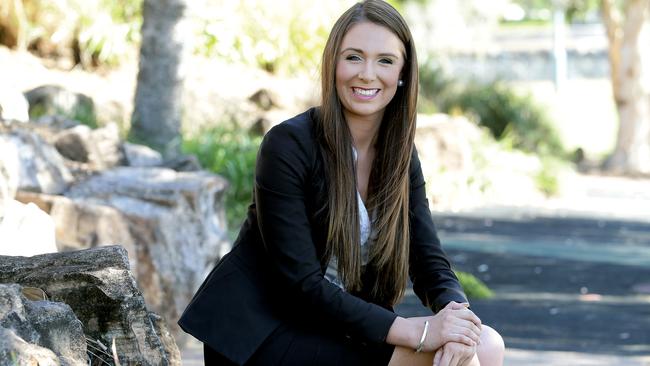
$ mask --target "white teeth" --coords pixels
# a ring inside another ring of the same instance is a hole
[[[367,90],[365,89],[353,88],[355,94],[359,94],[365,96],[371,96],[376,94],[379,90],[380,89],[371,89]]]

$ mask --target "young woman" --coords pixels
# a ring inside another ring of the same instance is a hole
[[[504,345],[499,335],[473,314],[436,236],[425,193],[424,180],[414,145],[418,76],[416,53],[409,29],[399,13],[384,1],[370,0],[354,5],[336,22],[329,37],[322,60],[322,104],[276,126],[267,133],[260,148],[256,169],[254,199],[233,250],[216,265],[179,320],[181,327],[204,343],[206,365],[501,365]],[[391,309],[404,295],[409,274],[416,294],[436,315],[414,318],[401,318]]]

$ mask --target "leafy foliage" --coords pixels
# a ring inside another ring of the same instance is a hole
[[[13,5],[5,8],[5,12],[10,13],[7,17],[0,17],[0,29],[5,28],[6,32],[18,35],[17,44],[9,46],[25,47],[45,56],[72,56],[76,62],[86,66],[92,66],[116,64],[131,51],[133,45],[139,38],[142,0],[126,0],[117,2],[108,0],[10,0]]]
[[[270,1],[252,0],[235,2],[222,0],[207,3],[201,14],[196,15],[199,26],[196,52],[208,56],[216,57],[229,62],[246,64],[259,67],[270,72],[294,74],[301,70],[311,72],[318,69],[321,54],[331,27],[338,16],[350,4],[341,0],[312,3],[296,0],[284,0]]]
[[[502,140],[506,138],[511,140],[513,147],[529,152],[533,152],[543,155],[549,155],[564,156],[564,149],[557,133],[552,127],[548,117],[540,107],[536,105],[530,95],[522,96],[517,94],[499,81],[486,84],[471,83],[463,90],[449,98],[443,108],[446,112],[460,111],[464,114],[468,115],[481,125],[486,126],[496,139]]]
[[[488,288],[484,283],[473,275],[469,273],[460,271],[454,271],[459,280],[462,286],[465,293],[469,299],[477,300],[484,299],[488,299],[494,296],[493,291]]]
[[[226,213],[229,227],[237,228],[245,216],[247,208],[251,201],[254,178],[254,170],[258,148],[261,142],[261,136],[252,136],[236,127],[217,126],[207,129],[185,139],[183,143],[183,151],[197,156],[203,167],[226,178],[231,183],[225,197]]]
[[[497,81],[483,84],[474,82],[463,84],[445,74],[441,68],[432,63],[425,63],[420,70],[420,103],[425,106],[435,105],[428,108],[455,115],[462,114],[467,116],[479,124],[488,128],[495,138],[510,147],[544,155],[565,156],[565,152],[558,134],[553,128],[547,115],[535,102],[530,95],[523,96],[516,93],[501,82]]]

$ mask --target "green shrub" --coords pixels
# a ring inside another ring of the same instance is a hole
[[[475,82],[463,83],[447,75],[434,61],[430,60],[420,65],[420,82],[419,111],[423,113],[429,113],[437,111],[454,115],[462,114],[479,124],[488,128],[493,136],[505,145],[528,152],[565,158],[567,157],[558,134],[551,124],[548,116],[542,108],[538,106],[530,95],[523,96],[516,93],[502,82],[497,81],[483,84]]]
[[[454,271],[459,280],[462,286],[464,291],[468,298],[473,300],[488,299],[494,296],[494,293],[480,280],[473,275],[469,273],[460,271]]]
[[[196,155],[204,168],[223,176],[229,181],[230,185],[225,195],[226,213],[228,224],[231,230],[236,230],[245,217],[248,206],[251,202],[254,179],[254,173],[257,151],[261,142],[261,136],[250,136],[247,132],[235,127],[216,126],[202,131],[183,140],[183,152]]]

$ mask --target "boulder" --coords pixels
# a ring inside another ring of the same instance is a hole
[[[153,310],[161,315],[171,324],[170,328],[175,337],[183,336],[175,321],[179,317],[207,273],[212,263],[231,249],[227,234],[223,196],[228,183],[222,178],[204,171],[194,172],[179,172],[163,168],[147,168],[121,167],[103,172],[73,186],[65,195],[78,205],[66,213],[62,210],[51,209],[56,222],[64,222],[63,216],[80,218],[68,220],[74,225],[60,229],[66,232],[79,232],[74,223],[82,220],[88,224],[88,233],[93,233],[92,226],[106,223],[105,233],[111,232],[111,217],[115,217],[116,231],[128,226],[128,243],[136,248],[131,253],[135,255],[137,265],[136,276],[147,301]],[[110,207],[120,213],[111,214],[90,205],[98,205]],[[94,211],[96,218],[103,216],[105,220],[85,219],[85,213]],[[75,240],[73,234],[66,236],[71,242]]]
[[[122,364],[161,365],[181,364],[169,359],[168,354],[177,354],[178,350],[175,343],[161,340],[162,330],[154,325],[144,299],[137,287],[135,279],[129,270],[129,263],[127,253],[121,246],[109,246],[72,252],[50,254],[31,257],[12,257],[0,256],[0,283],[12,283],[41,288],[54,301],[67,304],[83,325],[83,330],[91,345],[110,345],[114,340],[119,360]],[[165,344],[172,349],[165,350]],[[43,318],[42,312],[38,317]]]
[[[65,191],[73,179],[60,154],[37,133],[26,129],[12,129],[0,134],[0,155],[6,169],[10,172],[14,172],[17,181],[16,188],[20,190],[53,194],[59,194]]]
[[[128,166],[139,167],[153,167],[163,165],[163,160],[162,155],[158,152],[144,145],[142,145],[125,142],[122,145],[123,152],[125,157],[125,161]]]
[[[0,341],[0,357],[3,353],[12,354],[18,360],[24,356],[36,359],[38,364],[87,365],[87,351],[85,338],[81,321],[75,315],[70,306],[59,302],[43,301],[32,301],[25,298],[22,293],[20,286],[15,284],[0,284],[0,333],[5,333],[0,338],[5,341]],[[14,362],[18,364],[30,364],[28,363]]]
[[[79,125],[62,131],[56,136],[54,145],[60,154],[67,159],[78,162],[88,163],[90,169],[97,170],[110,168],[118,165],[122,163],[124,158],[121,148],[119,130],[116,124],[112,123],[104,127],[93,129],[85,125]]]
[[[36,118],[45,115],[63,115],[78,121],[82,121],[92,125],[96,124],[95,110],[93,100],[87,96],[79,93],[72,92],[60,86],[54,85],[44,85],[25,92],[25,96],[29,104],[29,114],[31,118]]]

